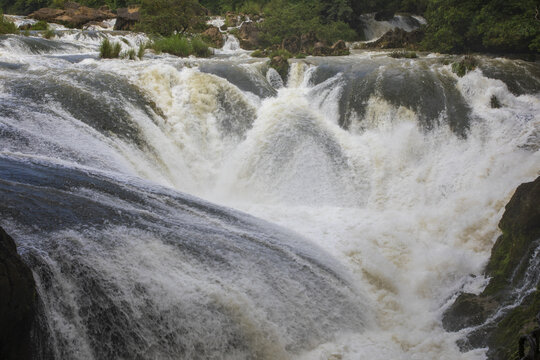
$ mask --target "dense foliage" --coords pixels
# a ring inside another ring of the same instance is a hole
[[[5,34],[10,34],[18,32],[17,28],[12,22],[5,20],[2,12],[0,9],[0,35]]]
[[[233,11],[248,14],[264,14],[265,21],[260,25],[263,45],[279,44],[284,38],[293,35],[297,36],[310,31],[315,32],[319,38],[328,42],[332,42],[338,39],[350,40],[362,38],[362,25],[359,16],[366,13],[376,13],[379,19],[390,19],[395,12],[404,12],[422,15],[427,19],[425,38],[422,44],[425,49],[443,52],[460,53],[472,51],[536,53],[540,52],[540,20],[538,0],[79,0],[80,4],[94,7],[106,5],[113,9],[126,6],[131,3],[140,3],[143,7],[143,19],[142,30],[168,36],[175,31],[180,33],[195,30],[202,19],[201,5],[213,14],[223,14],[228,11]],[[26,14],[44,6],[61,7],[66,0],[0,0],[0,8],[9,13],[17,13]]]
[[[165,36],[169,36],[176,32],[182,34],[205,21],[203,17],[204,13],[202,8],[197,0],[142,0],[141,9],[141,22],[137,29],[149,33],[153,33]]]
[[[424,43],[426,48],[444,52],[486,51],[505,52],[540,52],[540,18],[538,14],[539,6],[537,0],[492,0],[488,1],[472,0],[430,0],[425,16],[429,22]]]

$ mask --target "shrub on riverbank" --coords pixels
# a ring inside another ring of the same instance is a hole
[[[200,57],[207,57],[211,55],[211,52],[208,45],[202,40],[196,37],[189,39],[184,36],[176,34],[168,37],[157,38],[150,46],[155,51],[159,54],[163,52],[182,57],[193,55]]]
[[[32,25],[31,25],[29,30],[35,30],[39,31],[48,30],[49,26],[47,22],[43,20],[39,20],[38,22]]]
[[[0,10],[0,35],[3,34],[10,34],[17,33],[18,31],[17,26],[13,23],[5,19],[3,14]]]

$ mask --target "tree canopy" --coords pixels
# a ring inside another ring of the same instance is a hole
[[[362,25],[359,15],[373,12],[386,14],[390,16],[396,12],[405,12],[424,16],[428,23],[425,30],[425,38],[422,44],[425,49],[443,52],[465,52],[474,51],[510,53],[515,52],[540,53],[540,0],[78,0],[82,5],[95,6],[107,5],[113,9],[133,3],[142,4],[143,22],[140,29],[165,35],[174,32],[185,32],[196,27],[196,22],[201,20],[201,5],[214,14],[223,14],[228,11],[244,12],[249,14],[264,13],[265,22],[260,25],[263,29],[263,39],[266,44],[278,44],[285,36],[296,35],[310,31],[317,33],[318,37],[330,41],[339,38],[347,40],[362,37]],[[0,8],[7,13],[27,14],[42,7],[59,6],[64,0],[0,0]]]

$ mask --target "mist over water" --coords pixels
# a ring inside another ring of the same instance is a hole
[[[415,60],[393,59],[380,53],[360,52],[347,57],[294,60],[287,83],[280,84],[263,60],[250,58],[230,40],[217,59],[192,59],[147,55],[144,61],[96,60],[101,35],[70,34],[50,40],[9,36],[0,38],[0,191],[7,200],[0,208],[3,224],[16,239],[37,280],[52,354],[56,358],[92,359],[108,358],[347,359],[484,359],[483,349],[461,354],[455,342],[462,334],[447,334],[440,325],[441,314],[460,289],[478,293],[487,281],[480,275],[498,233],[497,224],[516,186],[539,175],[540,71],[537,65],[514,60],[481,58],[479,68],[460,79],[435,54]],[[122,45],[135,47],[143,40],[133,35]],[[497,110],[489,105],[493,94],[503,106]]]

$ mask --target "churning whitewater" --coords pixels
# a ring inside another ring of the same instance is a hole
[[[487,281],[481,275],[498,232],[497,224],[516,185],[537,177],[540,163],[540,68],[535,63],[482,57],[479,68],[458,79],[442,56],[432,54],[415,60],[391,58],[382,53],[360,51],[348,57],[294,59],[286,83],[262,59],[253,59],[230,38],[211,60],[147,54],[143,61],[97,60],[97,49],[102,38],[108,36],[128,48],[145,41],[143,36],[117,33],[58,31],[55,38],[0,36],[0,214],[5,228],[17,241],[22,256],[33,271],[39,289],[42,359],[485,359],[484,349],[461,353],[455,342],[466,333],[445,333],[440,316],[459,291],[480,292]],[[502,103],[501,108],[490,108],[493,94]]]

